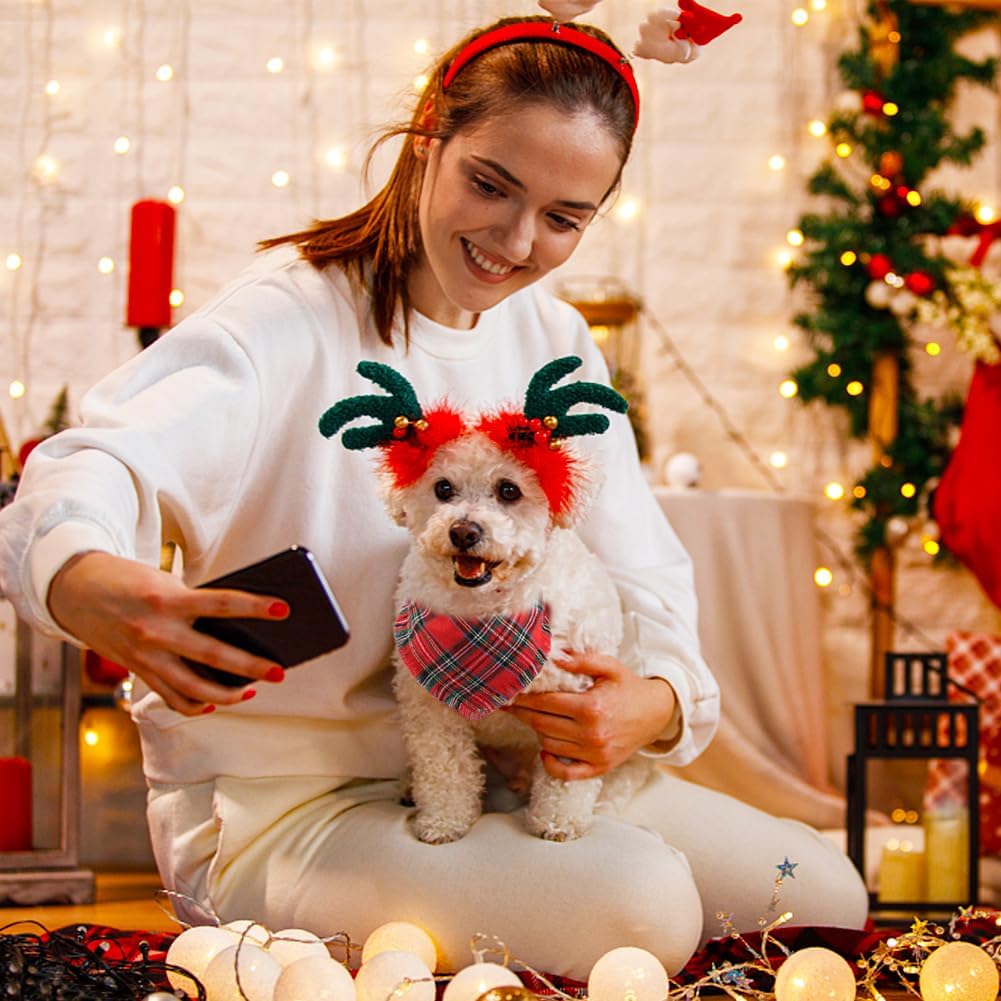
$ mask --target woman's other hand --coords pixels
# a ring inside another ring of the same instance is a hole
[[[216,589],[192,589],[172,575],[136,561],[96,551],[75,555],[60,568],[49,586],[48,607],[57,623],[89,648],[137,674],[174,709],[188,716],[206,712],[218,704],[234,704],[252,697],[253,689],[227,687],[199,677],[185,662],[184,658],[257,680],[280,681],[284,673],[278,665],[216,640],[192,628],[193,621],[200,617],[243,617],[278,619],[288,616],[288,607],[278,599],[239,591]]]

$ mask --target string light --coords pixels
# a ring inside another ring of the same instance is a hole
[[[794,379],[786,379],[779,385],[779,392],[782,397],[788,399],[794,398],[798,393],[798,385]]]
[[[284,60],[279,56],[271,56],[266,63],[266,70],[272,74],[280,74],[285,68]]]
[[[174,75],[173,67],[169,64],[162,64],[157,69],[155,73],[156,79],[161,82],[168,82],[172,80]]]
[[[102,36],[103,44],[108,48],[117,48],[121,45],[122,35],[121,29],[116,26],[108,26],[104,31]]]
[[[174,308],[178,308],[184,303],[185,299],[183,291],[175,288],[170,293],[168,299],[170,306]]]
[[[925,346],[925,351],[929,356],[936,357],[940,355],[942,350],[941,346],[938,342],[930,341]]]
[[[185,197],[185,190],[179,185],[174,185],[167,191],[167,199],[171,204],[178,205],[184,201]]]
[[[56,179],[59,173],[60,167],[59,161],[50,154],[44,153],[35,159],[32,172],[34,177],[42,184],[50,183]]]
[[[835,152],[838,157],[843,159],[850,157],[854,149],[848,142],[839,142],[835,147]]]
[[[319,51],[317,55],[317,62],[320,67],[326,69],[333,69],[337,62],[337,53],[331,46],[324,46]]]
[[[882,107],[882,113],[888,117],[895,117],[899,112],[899,106],[893,102],[885,102]]]
[[[983,225],[988,225],[994,222],[997,218],[997,214],[996,210],[992,205],[984,203],[978,203],[974,210],[974,215],[977,221]]]
[[[922,203],[922,197],[918,191],[914,190],[910,190],[905,197],[905,199],[911,207],[919,207]]]
[[[909,499],[914,497],[917,491],[915,485],[909,482],[906,482],[900,486],[900,492],[902,496]]]
[[[845,387],[847,393],[851,396],[860,396],[864,391],[864,386],[859,380],[852,380]]]
[[[789,250],[784,248],[777,251],[775,255],[775,260],[776,264],[780,269],[785,270],[790,267],[794,259],[794,254]]]
[[[775,172],[779,172],[785,169],[786,163],[785,157],[780,154],[773,154],[769,159],[768,163],[769,169]]]
[[[867,492],[865,486],[859,484],[854,487],[852,491],[853,497],[857,499],[861,499],[865,497]]]
[[[827,134],[827,125],[821,120],[815,119],[809,122],[808,127],[809,134],[819,139]]]
[[[273,172],[271,179],[272,184],[277,188],[284,188],[288,186],[291,179],[289,173],[282,169]]]
[[[619,222],[626,223],[631,222],[637,218],[640,212],[640,205],[638,199],[631,197],[626,197],[621,200],[616,207],[614,213],[615,217]]]
[[[102,274],[109,275],[113,273],[115,269],[115,262],[110,256],[102,256],[99,260],[97,265],[98,271]]]
[[[845,489],[843,485],[835,480],[827,484],[824,489],[825,496],[829,499],[833,501],[841,500],[845,495]]]
[[[844,251],[840,257],[840,263],[844,266],[849,267],[855,264],[857,260],[857,254],[853,251]]]
[[[413,81],[413,89],[419,94],[423,92],[427,86],[430,79],[428,75],[423,73],[416,76]]]
[[[814,573],[814,581],[818,587],[825,588],[832,584],[834,577],[833,573],[827,566],[819,566]]]
[[[780,334],[775,337],[773,341],[773,346],[776,351],[784,352],[788,350],[791,343],[789,337],[783,334]]]
[[[131,148],[131,140],[126,136],[123,135],[116,138],[113,145],[114,154],[121,155],[128,153]]]
[[[425,38],[417,38],[413,44],[413,49],[416,54],[422,56],[427,56],[431,50],[431,45],[429,40]]]
[[[939,554],[941,548],[939,542],[929,537],[922,540],[922,548],[928,555],[935,556]]]
[[[809,12],[804,8],[797,8],[792,11],[791,20],[794,26],[800,27],[805,26],[809,20]]]
[[[811,0],[811,6],[814,11],[821,12],[827,9],[827,0]]]
[[[776,469],[782,469],[787,467],[788,463],[788,457],[785,452],[778,450],[772,452],[769,456],[769,462],[772,467]]]
[[[799,247],[803,245],[805,241],[805,237],[801,230],[797,229],[790,229],[786,235],[786,239],[789,244],[794,247]]]
[[[100,740],[99,732],[91,725],[88,725],[83,734],[83,740],[86,745],[90,747],[96,747]]]
[[[827,374],[833,378],[836,378],[840,376],[842,372],[841,366],[837,363],[830,363],[827,367]]]
[[[347,160],[346,152],[342,146],[333,146],[328,148],[324,156],[325,161],[327,165],[336,170],[341,170],[346,166]]]
[[[47,95],[54,96],[60,92],[61,88],[60,82],[56,79],[50,79],[45,85],[44,90]]]
[[[26,388],[24,383],[20,380],[16,379],[11,381],[8,387],[8,393],[12,399],[20,399],[24,397],[26,392]]]
[[[23,261],[21,255],[15,252],[11,252],[6,256],[5,263],[6,269],[9,271],[17,271],[22,265]]]

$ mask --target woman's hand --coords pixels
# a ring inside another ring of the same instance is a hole
[[[553,662],[568,672],[590,675],[594,685],[585,692],[554,692],[521,694],[506,710],[534,729],[539,735],[544,766],[549,774],[565,781],[599,776],[618,766],[639,749],[658,739],[674,713],[676,699],[671,685],[659,678],[641,678],[614,657],[586,652],[567,652]]]
[[[288,616],[288,606],[277,599],[238,591],[215,589],[192,589],[170,574],[138,562],[100,552],[88,552],[72,557],[56,574],[49,587],[48,602],[51,613],[60,626],[97,653],[136,673],[172,708],[189,716],[209,711],[217,704],[233,704],[251,697],[252,689],[230,688],[201,678],[181,658],[186,658],[257,680],[280,681],[284,674],[281,667],[193,630],[192,623],[198,617],[242,617],[281,619]]]

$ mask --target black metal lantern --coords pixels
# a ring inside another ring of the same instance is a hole
[[[949,899],[939,899],[934,880],[926,880],[926,890],[914,895],[919,899],[894,899],[892,893],[869,894],[872,913],[905,911],[915,913],[949,912],[976,901],[979,881],[979,701],[974,693],[948,676],[945,653],[886,653],[884,665],[885,701],[856,705],[854,751],[847,758],[847,852],[864,878],[866,871],[865,821],[868,803],[868,764],[875,760],[956,759],[966,762],[966,792],[962,812],[962,825],[950,831],[952,846],[958,855],[957,878],[951,880]],[[949,864],[942,850],[926,825],[925,871],[931,873]],[[962,691],[969,700],[962,702],[948,700],[949,687]]]

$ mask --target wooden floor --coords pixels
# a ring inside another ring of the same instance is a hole
[[[162,885],[156,872],[113,872],[96,874],[96,903],[89,905],[75,905],[8,907],[0,907],[0,928],[19,921],[37,921],[51,929],[79,923],[98,924],[125,930],[176,932],[181,930],[177,922],[163,908],[170,910],[169,902],[156,900],[154,894]]]

